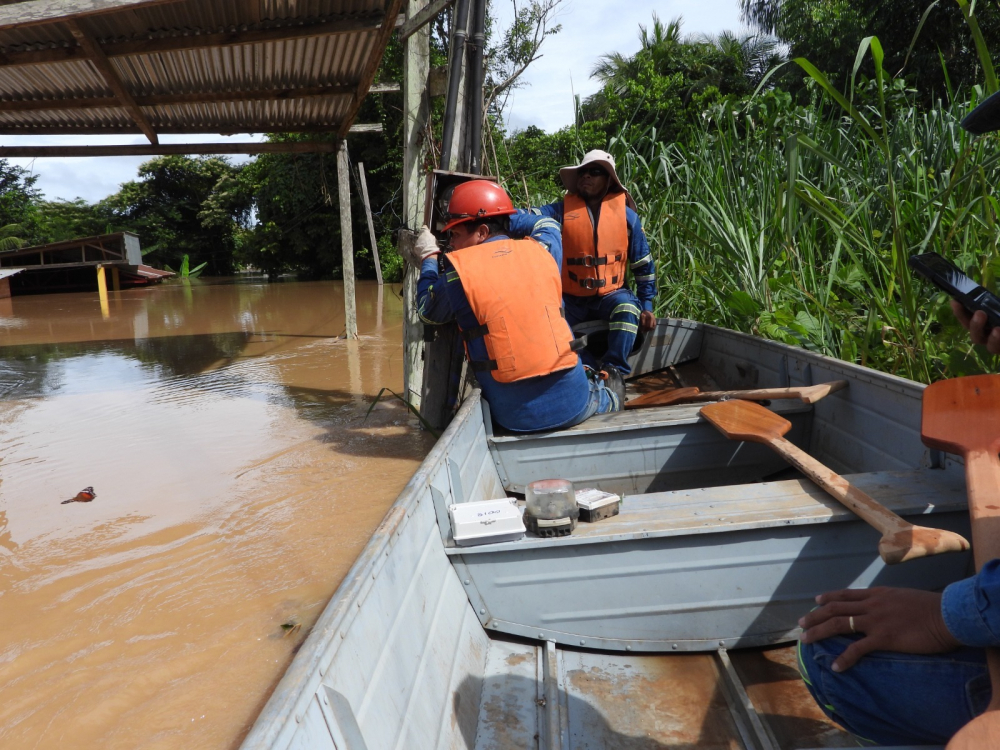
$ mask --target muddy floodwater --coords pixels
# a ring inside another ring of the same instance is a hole
[[[396,287],[362,284],[358,290],[359,342],[344,341],[343,287],[336,282],[167,285],[112,294],[104,311],[95,292],[0,299],[0,747],[9,750],[40,748],[236,748],[331,594],[432,443],[397,402],[379,406],[364,420],[371,398],[381,387],[402,388],[402,305]],[[60,504],[90,485],[97,494],[93,502]]]

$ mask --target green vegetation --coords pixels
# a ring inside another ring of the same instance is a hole
[[[935,44],[950,34],[949,55],[962,51],[961,65],[944,54],[936,60],[938,72],[963,71],[943,97],[927,64],[920,63],[921,36],[914,43],[909,67],[894,77],[879,39],[850,36],[850,53],[833,37],[782,38],[793,49],[815,40],[821,68],[807,54],[766,73],[777,53],[772,39],[724,34],[715,40],[681,37],[679,22],[640,28],[641,49],[633,56],[608,55],[594,69],[604,89],[579,107],[578,123],[551,135],[532,128],[507,138],[507,154],[520,169],[506,175],[509,190],[536,203],[557,199],[561,193],[554,170],[598,146],[615,154],[621,178],[631,190],[657,261],[660,286],[657,313],[687,317],[761,335],[921,381],[996,369],[991,356],[969,343],[942,294],[913,279],[905,262],[910,254],[934,250],[949,258],[992,289],[999,272],[997,202],[992,190],[1000,178],[1000,149],[995,136],[973,140],[958,124],[974,103],[996,88],[988,34],[961,15],[972,10],[961,0],[948,10],[959,15],[961,27],[937,21]],[[787,33],[792,24],[823,20],[823,13],[855,13],[859,30],[884,21],[861,4],[803,3],[773,3],[780,16],[761,28]],[[922,9],[888,35],[903,48],[893,50],[892,63],[900,68],[922,18]],[[935,3],[923,17],[927,29],[942,3]],[[985,88],[968,85],[972,74]],[[995,29],[992,14],[983,25]],[[761,13],[767,2],[750,7]]]

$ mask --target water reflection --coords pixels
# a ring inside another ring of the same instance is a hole
[[[344,341],[343,295],[338,283],[166,286],[111,295],[108,319],[103,319],[97,293],[13,298],[9,314],[0,308],[0,648],[0,746],[59,747],[70,736],[74,747],[234,747],[338,581],[430,445],[402,407],[380,404],[365,422],[369,398],[382,387],[400,388],[402,378],[401,305],[398,290],[384,289],[381,308],[377,286],[361,284],[358,291],[360,341]],[[91,503],[58,504],[90,484],[99,496]],[[287,638],[274,637],[291,616],[304,623],[302,632]]]

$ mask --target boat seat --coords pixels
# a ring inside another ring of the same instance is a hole
[[[508,493],[524,493],[529,482],[555,477],[569,478],[578,486],[629,494],[726,484],[730,485],[757,481],[787,467],[787,463],[766,446],[727,440],[720,432],[700,416],[702,403],[653,407],[594,416],[582,423],[566,429],[530,434],[496,434],[487,429],[487,442],[502,485]],[[808,451],[813,407],[796,400],[777,400],[771,403],[772,410],[792,421],[792,428],[786,438]],[[485,424],[490,425],[489,408],[483,400]]]
[[[447,553],[464,555],[558,545],[569,546],[644,538],[664,537],[853,520],[857,517],[807,478],[630,495],[624,498],[619,515],[594,523],[579,523],[570,537],[540,538],[528,534],[520,541],[471,547],[456,547],[449,538]],[[963,511],[967,508],[964,477],[961,467],[953,466],[946,469],[919,469],[907,471],[873,472],[844,475],[850,482],[899,515],[909,515]]]

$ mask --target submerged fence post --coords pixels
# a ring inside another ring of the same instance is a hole
[[[378,286],[383,286],[383,279],[375,232],[373,224],[373,218],[368,194],[367,185],[363,162],[358,162],[358,169],[362,195],[370,238],[372,246],[372,251]]]
[[[343,264],[342,263],[345,307],[345,318],[346,338],[355,340],[358,336],[357,325],[354,264],[353,257],[353,242],[349,185],[350,180],[346,140],[341,140],[338,146],[337,157],[337,168]]]

